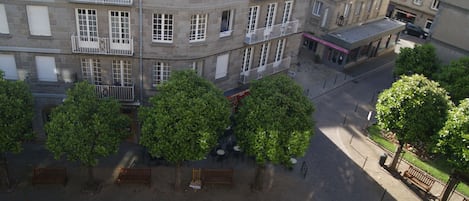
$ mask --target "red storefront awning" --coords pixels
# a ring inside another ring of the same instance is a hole
[[[346,54],[348,54],[350,51],[346,49],[329,42],[321,39],[312,35],[307,33],[303,33],[303,36],[310,39],[315,41],[325,46],[330,47]]]

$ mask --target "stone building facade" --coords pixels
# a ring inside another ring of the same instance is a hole
[[[406,22],[412,23],[422,28],[424,31],[429,32],[433,23],[435,17],[439,9],[440,5],[440,0],[391,0],[389,4],[388,10],[386,15],[391,18]]]

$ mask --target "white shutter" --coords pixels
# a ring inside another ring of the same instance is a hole
[[[43,36],[51,36],[51,32],[50,28],[49,17],[48,7],[46,6],[35,6],[27,5],[27,10],[29,27],[31,36],[32,35]]]
[[[215,75],[215,79],[218,79],[226,76],[227,74],[228,64],[229,58],[229,54],[225,54],[217,57],[216,70]]]
[[[3,34],[9,34],[9,30],[7,18],[5,9],[4,4],[0,4],[0,33]]]
[[[18,78],[15,59],[13,55],[10,55],[0,54],[0,70],[4,71],[4,78],[10,80],[17,80]]]
[[[55,64],[55,58],[53,57],[40,56],[36,56],[36,63],[38,80],[41,81],[45,81],[56,82],[57,80],[57,72]]]

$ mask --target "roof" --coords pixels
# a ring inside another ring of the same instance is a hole
[[[365,24],[329,33],[324,37],[325,39],[341,46],[350,50],[367,44],[372,41],[374,41],[384,36],[399,32],[405,29],[405,24],[399,21],[387,18],[379,20]]]

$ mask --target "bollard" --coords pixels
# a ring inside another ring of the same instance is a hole
[[[328,80],[324,80],[323,89],[324,89],[326,85],[326,81]]]
[[[338,74],[336,74],[334,81],[334,85],[335,85],[337,80]]]

